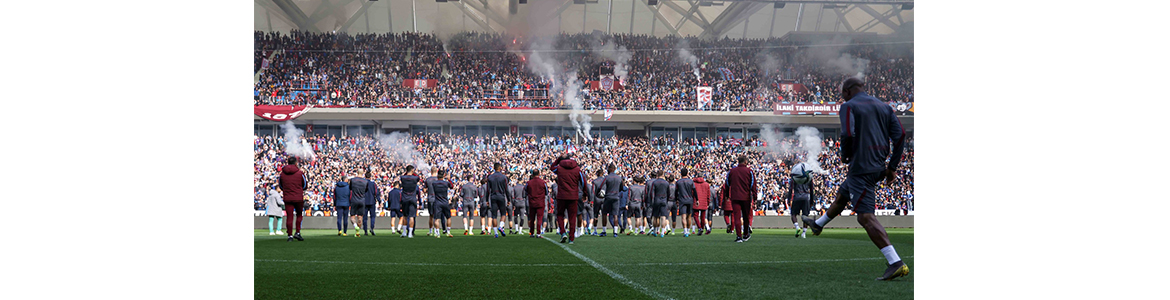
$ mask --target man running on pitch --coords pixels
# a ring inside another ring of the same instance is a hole
[[[860,79],[851,76],[842,83],[841,93],[843,99],[850,99],[840,107],[839,115],[842,130],[841,145],[841,161],[850,165],[846,179],[840,186],[837,196],[826,213],[815,221],[805,216],[802,221],[810,227],[815,235],[819,235],[826,224],[841,213],[847,203],[852,203],[854,211],[858,214],[858,222],[866,231],[870,238],[887,260],[888,267],[878,280],[889,280],[909,274],[909,268],[903,263],[890,242],[886,232],[875,216],[875,187],[880,180],[890,184],[896,179],[896,170],[901,161],[904,150],[903,145],[905,133],[892,108],[878,99],[865,93],[865,83]],[[888,153],[892,144],[893,154]]]

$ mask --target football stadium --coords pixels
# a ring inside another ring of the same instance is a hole
[[[256,0],[254,8],[254,279],[254,299],[737,299],[905,299],[914,297],[914,1],[479,0]]]

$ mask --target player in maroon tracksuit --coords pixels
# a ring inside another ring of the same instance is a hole
[[[556,182],[557,187],[556,202],[556,207],[557,225],[560,229],[559,232],[562,236],[561,243],[567,242],[572,245],[575,238],[577,219],[578,204],[582,201],[584,194],[582,190],[586,185],[585,180],[586,176],[578,166],[577,162],[573,160],[570,154],[566,154],[565,156],[559,157],[550,167],[553,173],[557,175]],[[566,212],[568,213],[569,225],[566,231],[564,220]]]
[[[297,157],[287,157],[287,164],[281,168],[281,174],[279,175],[278,184],[283,192],[283,197],[285,204],[286,226],[288,237],[288,241],[292,241],[295,237],[299,242],[305,240],[300,236],[301,224],[303,219],[304,199],[304,191],[308,181],[307,177],[302,170],[297,167]],[[293,219],[295,213],[295,236],[292,229],[294,230]]]
[[[543,227],[543,222],[545,211],[545,196],[547,192],[546,182],[540,178],[539,170],[532,170],[530,179],[526,184],[524,188],[528,196],[528,225],[530,229],[530,237],[538,237]]]
[[[738,166],[729,170],[726,182],[721,192],[723,197],[730,200],[732,207],[733,215],[732,217],[733,227],[737,236],[736,242],[744,242],[750,239],[751,231],[750,227],[754,203],[758,200],[756,199],[758,191],[752,170],[747,165],[749,159],[745,156],[741,155],[738,159]]]
[[[698,227],[697,235],[702,236],[707,224],[706,223],[709,203],[713,200],[712,194],[710,186],[703,177],[698,177],[693,180],[696,197],[694,201],[694,210],[693,215],[695,223]],[[710,235],[710,230],[706,228],[706,233]]]

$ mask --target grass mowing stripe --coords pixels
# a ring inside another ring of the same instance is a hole
[[[660,294],[649,289],[612,271],[589,258],[574,251],[566,246],[559,243],[542,235],[540,237],[558,246],[585,262],[616,280],[626,285],[636,289],[647,295],[657,299],[673,299]]]
[[[500,267],[541,267],[564,266],[590,266],[586,264],[491,264],[487,263],[475,264],[432,263],[405,263],[383,262],[360,262],[338,261],[317,261],[295,260],[263,259],[254,259],[254,261],[261,262],[278,262],[301,263],[343,264],[361,264],[384,265],[426,266],[477,266]]]

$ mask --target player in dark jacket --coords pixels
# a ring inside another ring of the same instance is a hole
[[[650,204],[652,215],[653,226],[652,235],[660,237],[664,237],[666,233],[666,228],[668,226],[668,219],[669,215],[668,202],[670,189],[670,185],[665,179],[661,179],[663,171],[655,171],[653,178],[649,183],[646,190],[646,202]]]
[[[347,232],[349,223],[347,219],[349,215],[350,199],[350,190],[348,182],[343,177],[336,182],[333,191],[333,199],[335,210],[335,214],[337,222],[338,234],[340,236],[348,236]]]
[[[300,234],[301,224],[303,219],[304,199],[304,192],[308,183],[307,175],[297,167],[297,157],[287,157],[287,165],[281,167],[281,172],[278,179],[278,183],[283,193],[282,198],[286,204],[285,209],[285,220],[288,237],[287,241],[292,241],[294,238],[299,241],[304,241]],[[293,216],[295,215],[295,236],[293,232],[294,225]]]
[[[601,214],[603,225],[607,220],[614,234],[615,238],[618,234],[618,226],[621,218],[620,215],[619,205],[621,193],[625,186],[623,177],[615,173],[616,167],[613,163],[607,165],[607,170],[608,174],[598,180],[597,194],[599,199],[603,199],[601,203],[595,204],[601,206]],[[606,236],[606,231],[603,226],[601,236]]]
[[[632,220],[631,224],[632,226],[627,235],[633,234],[635,230],[639,231],[638,234],[645,234],[647,224],[645,220],[645,208],[644,210],[645,192],[646,188],[643,184],[645,180],[642,176],[635,176],[634,181],[635,184],[629,187],[629,198],[628,211]]]
[[[421,191],[419,187],[420,178],[417,174],[413,165],[406,166],[406,174],[400,177],[400,184],[403,192],[402,203],[403,214],[407,220],[407,228],[403,232],[401,237],[414,238],[415,218],[417,215],[418,203]]]
[[[512,233],[521,234],[523,231],[523,225],[526,219],[528,202],[527,197],[524,192],[524,183],[521,179],[521,175],[517,175],[514,180],[515,184],[511,188],[513,193],[512,202],[512,218],[509,223],[513,230]]]
[[[808,228],[807,224],[803,226],[798,221],[798,216],[808,216],[810,209],[811,201],[815,196],[815,192],[813,175],[809,173],[809,178],[807,182],[800,184],[796,183],[796,180],[789,178],[788,187],[786,193],[783,198],[790,211],[791,219],[796,229],[795,237],[802,238],[806,237],[806,233]]]
[[[365,216],[369,223],[368,229],[371,236],[375,236],[376,235],[374,231],[378,205],[381,200],[381,191],[376,183],[373,179],[377,174],[370,170],[367,170],[364,177],[368,179],[367,189],[364,201],[367,209]]]
[[[448,237],[453,237],[448,229],[448,220],[450,216],[449,191],[454,189],[455,186],[453,182],[446,180],[446,170],[438,170],[436,179],[430,183],[431,191],[435,197],[434,208],[435,215],[432,217],[438,220],[439,226],[435,234],[435,238],[441,238],[442,234]]]
[[[365,216],[368,209],[366,205],[365,199],[368,192],[370,181],[365,178],[356,176],[349,179],[350,191],[350,203],[351,207],[350,214],[351,220],[355,220],[355,237],[360,237],[364,231],[368,235],[369,228],[368,225],[368,220]]]
[[[847,203],[852,203],[858,222],[866,231],[871,240],[880,250],[887,260],[888,267],[879,280],[889,280],[909,274],[909,268],[903,263],[890,242],[884,228],[878,221],[874,213],[876,200],[874,190],[879,181],[884,181],[887,185],[893,183],[897,176],[897,169],[902,159],[905,133],[903,127],[890,106],[878,99],[865,93],[865,82],[858,78],[850,77],[843,81],[841,87],[842,99],[850,99],[841,106],[839,114],[842,129],[841,146],[841,159],[849,168],[846,178],[839,188],[837,196],[826,213],[814,221],[810,218],[803,218],[803,222],[809,225],[815,235],[819,235],[825,225],[842,212]]]
[[[501,163],[494,163],[493,168],[496,171],[487,177],[488,197],[490,204],[492,216],[489,217],[489,223],[491,223],[492,229],[497,238],[502,236],[506,237],[506,233],[501,225],[503,220],[506,216],[507,203],[511,202],[511,194],[508,187],[508,179],[502,172],[504,168]]]
[[[402,196],[403,198],[402,190],[395,185],[393,181],[388,184],[392,189],[388,192],[386,204],[386,208],[390,217],[392,228],[390,229],[395,233],[402,231],[403,224],[402,226],[403,216],[401,206]]]
[[[693,210],[695,198],[697,193],[695,190],[694,181],[688,177],[689,170],[684,168],[679,172],[682,178],[674,183],[674,195],[677,205],[677,215],[681,215],[683,220],[682,225],[684,229],[684,237],[689,237],[690,233],[696,230],[695,225],[691,223],[691,215]]]
[[[464,235],[470,235],[470,231],[474,226],[474,215],[477,210],[475,204],[478,192],[477,186],[473,183],[474,179],[474,175],[466,175],[464,179],[465,181],[459,189],[459,196],[461,200],[463,208],[463,221],[465,230]],[[481,226],[483,223],[481,220]]]

